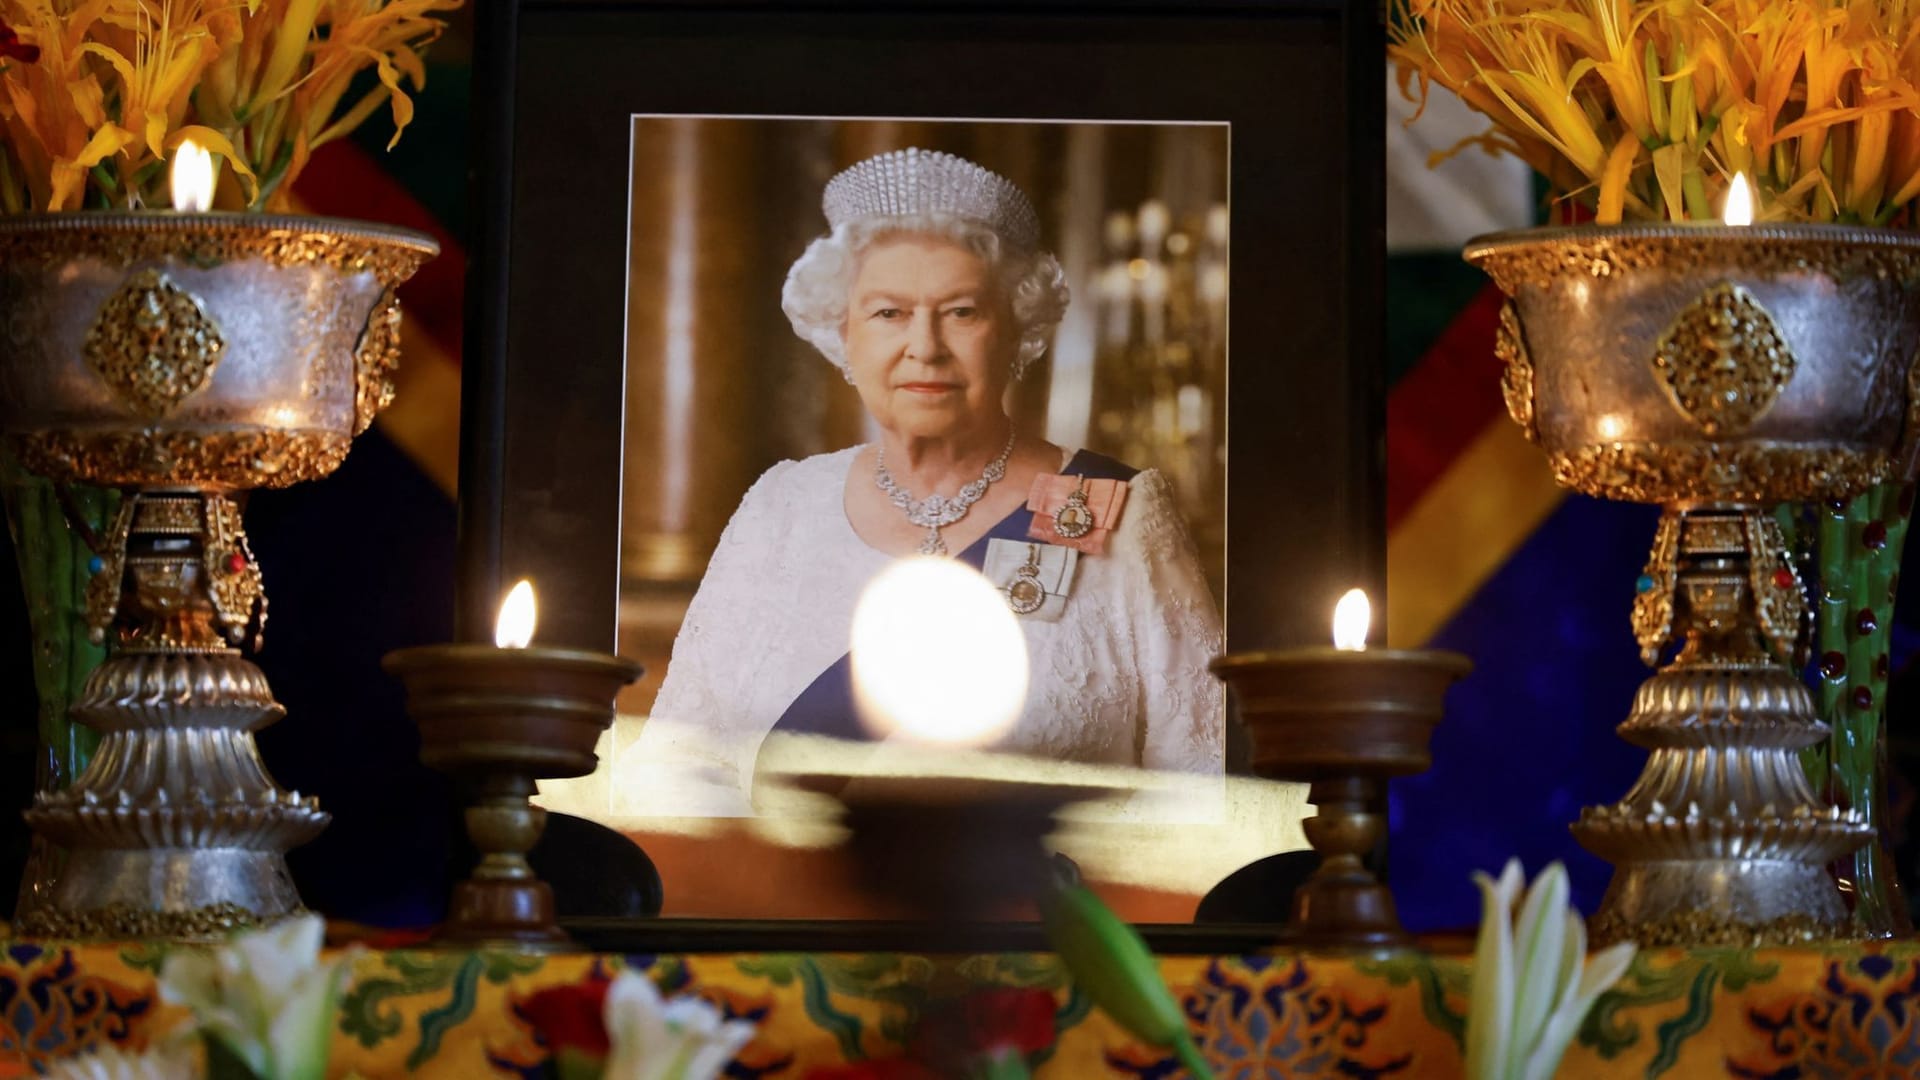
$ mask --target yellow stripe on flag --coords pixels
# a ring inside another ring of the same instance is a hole
[[[1432,484],[1392,532],[1388,540],[1388,644],[1395,647],[1417,647],[1429,641],[1558,505],[1565,493],[1553,481],[1544,454],[1526,440],[1520,429],[1503,415],[1492,421],[1441,477]]]

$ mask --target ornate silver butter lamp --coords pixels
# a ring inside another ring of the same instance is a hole
[[[389,399],[399,350],[397,287],[438,250],[431,238],[390,227],[304,217],[158,211],[50,214],[0,219],[0,435],[25,467],[56,482],[123,488],[122,509],[97,544],[97,569],[87,590],[87,623],[110,650],[73,705],[73,715],[103,736],[93,758],[69,789],[40,793],[26,815],[36,833],[64,850],[66,860],[50,882],[26,896],[13,930],[26,936],[195,938],[300,910],[283,853],[315,836],[329,819],[314,799],[281,789],[262,766],[252,733],[283,716],[261,672],[239,650],[258,641],[267,605],[235,496],[250,488],[284,486],[329,475]]]
[[[1920,342],[1920,235],[1821,225],[1649,225],[1531,230],[1475,239],[1464,253],[1508,294],[1498,338],[1510,415],[1549,456],[1557,481],[1585,495],[1657,503],[1665,509],[1633,605],[1633,628],[1650,666],[1673,654],[1640,689],[1620,734],[1651,753],[1641,778],[1620,802],[1587,809],[1573,829],[1582,844],[1615,865],[1614,879],[1593,920],[1595,941],[1636,939],[1644,944],[1777,943],[1858,936],[1828,865],[1868,841],[1872,829],[1860,809],[1829,806],[1810,785],[1797,753],[1828,735],[1800,672],[1806,661],[1808,598],[1772,509],[1783,502],[1848,498],[1905,468],[1916,437],[1914,361]]]

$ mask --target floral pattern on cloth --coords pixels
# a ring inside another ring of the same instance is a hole
[[[1314,969],[1321,962],[1299,957],[1253,957],[1234,962],[1215,960],[1208,964],[1200,981],[1181,1001],[1199,1046],[1222,1080],[1265,1080],[1269,1077],[1349,1077],[1367,1079],[1424,1073],[1410,1071],[1416,1051],[1397,1047],[1375,1033],[1388,1017],[1388,999],[1352,993],[1329,980],[1317,978]],[[1130,1046],[1109,1056],[1108,1064],[1125,1075],[1153,1078],[1178,1076],[1177,1064],[1171,1056]]]
[[[6,1022],[0,1029],[0,1061],[36,1072],[52,1059],[110,1044],[142,1049],[147,1045],[147,1021],[161,1008],[149,973],[122,981],[104,975],[95,965],[85,964],[75,948],[16,942],[8,944],[0,971],[0,1015]],[[16,1075],[1,1066],[0,1075]]]
[[[1727,1075],[1758,1080],[1799,1080],[1803,1078],[1908,1077],[1920,1075],[1920,969],[1910,956],[1903,962],[1881,952],[1825,960],[1825,972],[1811,992],[1789,995],[1771,1003],[1750,1005],[1745,1011],[1748,1029],[1764,1040],[1764,1049],[1728,1054]]]
[[[986,986],[1043,989],[1056,999],[1054,1047],[1037,1056],[1039,1077],[1179,1078],[1182,1073],[1164,1052],[1135,1042],[1077,992],[1052,955],[758,954],[610,956],[392,950],[360,953],[334,1028],[330,1076],[510,1077],[542,1075],[551,1054],[516,1007],[541,991],[632,968],[646,973],[663,994],[700,996],[730,1017],[754,1020],[759,1030],[725,1072],[733,1080],[803,1080],[810,1071],[902,1057],[924,1015]],[[1644,952],[1588,1015],[1560,1074],[1583,1077],[1888,1077],[1920,1074],[1920,942],[1820,948],[1656,950]],[[1276,953],[1245,957],[1164,956],[1158,964],[1220,1077],[1247,1080],[1287,1077],[1459,1078],[1470,958],[1410,952],[1366,960]],[[107,1044],[137,1051],[159,1043],[186,1020],[183,1010],[160,1003],[154,980],[164,948],[15,942],[0,950],[0,1077],[33,1076],[55,1057]]]

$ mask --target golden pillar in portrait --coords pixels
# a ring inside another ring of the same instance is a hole
[[[623,711],[642,711],[651,704],[683,615],[725,523],[760,466],[753,441],[740,436],[754,424],[754,330],[742,314],[741,284],[749,275],[760,225],[754,188],[759,156],[753,140],[739,126],[702,123],[693,119],[649,119],[634,124],[628,282],[626,398],[622,506],[622,652],[644,663],[648,676],[622,699]]]

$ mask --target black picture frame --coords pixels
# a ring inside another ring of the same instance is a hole
[[[710,0],[488,0],[476,9],[473,213],[462,390],[457,627],[462,640],[489,640],[503,586],[522,576],[541,584],[541,643],[613,651],[618,614],[629,118],[635,113],[953,116],[1226,121],[1232,125],[1232,364],[1228,406],[1227,647],[1237,652],[1327,641],[1333,600],[1354,584],[1384,597],[1384,33],[1381,4],[1338,0],[947,0],[924,3]]]

